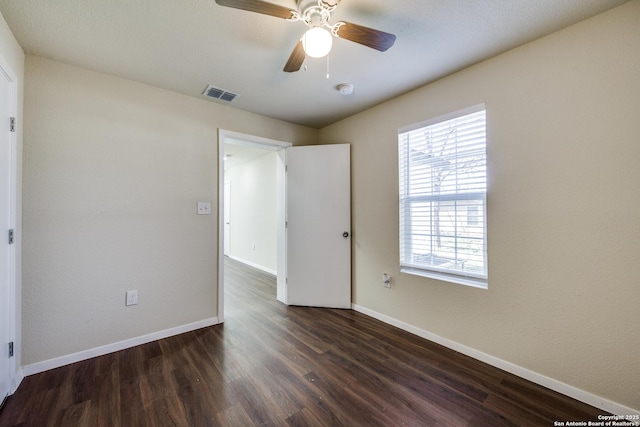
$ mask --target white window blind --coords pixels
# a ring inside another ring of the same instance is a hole
[[[399,132],[400,247],[400,262],[402,271],[435,277],[476,286],[486,287],[487,271],[486,228],[486,115],[482,105]]]

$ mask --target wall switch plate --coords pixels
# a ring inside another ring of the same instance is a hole
[[[133,290],[129,291],[126,291],[126,300],[125,304],[126,306],[137,305],[138,303],[138,290]]]
[[[197,214],[200,215],[210,215],[211,213],[211,203],[209,202],[198,202],[197,205]]]

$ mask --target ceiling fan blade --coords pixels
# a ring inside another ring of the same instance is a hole
[[[385,51],[392,47],[396,39],[396,35],[373,29],[359,25],[342,21],[337,31],[337,35],[342,38],[361,44],[380,51]]]
[[[264,1],[258,0],[215,0],[218,5],[223,6],[259,13],[285,19],[291,19],[294,15],[291,9]]]
[[[283,71],[288,72],[294,72],[298,71],[301,67],[306,56],[301,39],[296,45],[289,58],[283,70]]]

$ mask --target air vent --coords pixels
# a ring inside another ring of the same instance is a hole
[[[223,100],[221,101],[231,102],[235,100],[239,95],[235,93],[231,92],[209,85],[202,94],[212,98]]]

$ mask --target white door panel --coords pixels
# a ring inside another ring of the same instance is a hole
[[[346,144],[295,147],[287,148],[287,304],[308,306],[342,308],[351,308],[350,163],[350,146]]]

